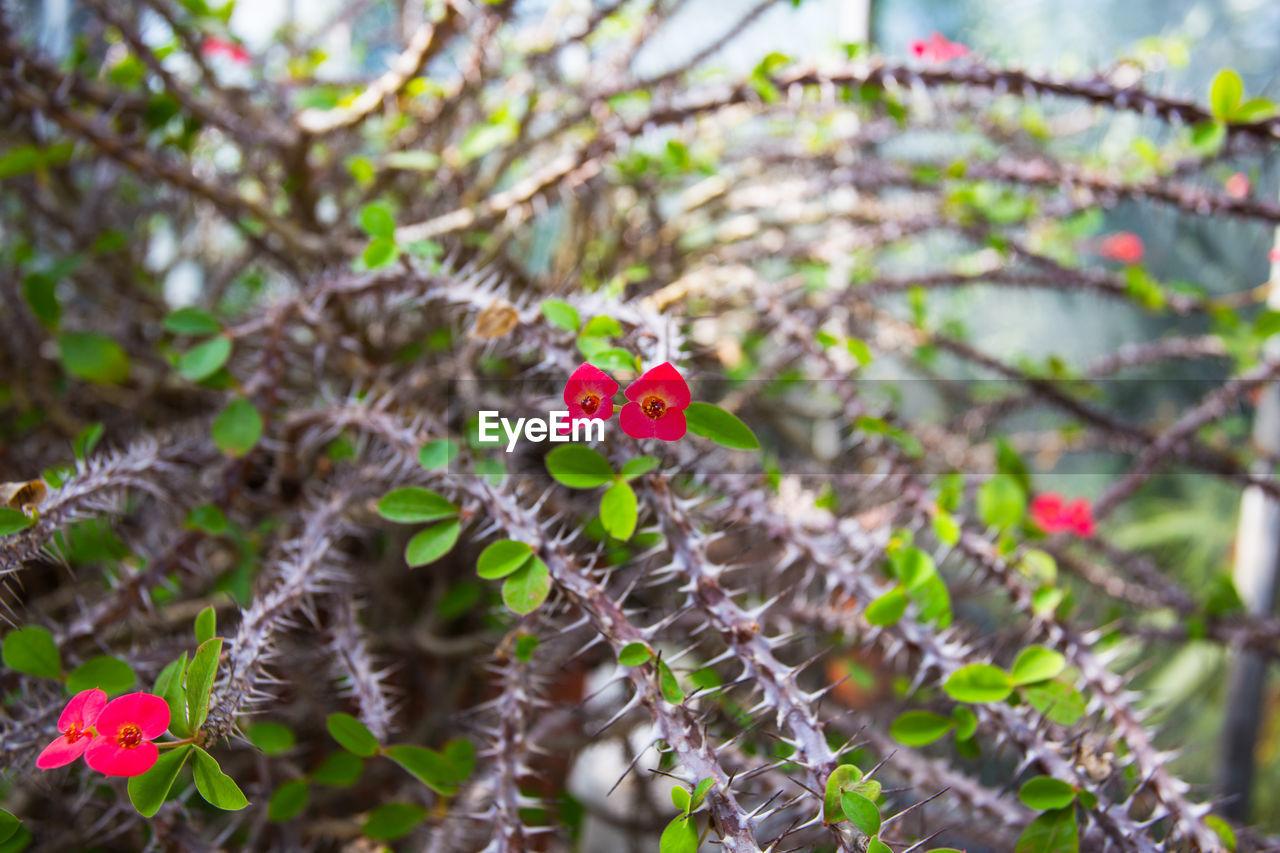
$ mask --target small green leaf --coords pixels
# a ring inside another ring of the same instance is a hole
[[[344,788],[353,786],[360,780],[364,767],[364,761],[357,755],[344,751],[338,751],[329,755],[311,775],[312,781],[331,787]]]
[[[878,834],[881,826],[881,817],[878,809],[873,802],[861,794],[854,791],[845,791],[840,794],[841,808],[844,816],[865,835],[874,836]]]
[[[1007,529],[1017,524],[1024,517],[1026,506],[1026,495],[1013,476],[1006,474],[996,474],[984,482],[978,491],[977,500],[978,515],[983,523],[1001,530]]]
[[[197,790],[208,803],[221,810],[236,811],[244,808],[250,803],[235,782],[222,771],[216,759],[199,747],[195,747],[193,770]]]
[[[611,338],[623,335],[623,329],[617,320],[607,316],[596,316],[587,322],[581,333],[581,337],[592,337]]]
[[[525,543],[508,539],[495,542],[486,547],[479,557],[477,563],[477,573],[479,577],[491,580],[503,578],[520,569],[533,558],[533,548]]]
[[[947,545],[954,545],[959,541],[961,529],[955,519],[949,512],[939,509],[932,519],[933,532],[940,542]]]
[[[979,703],[1000,701],[1008,697],[1012,691],[1013,685],[1009,675],[999,668],[988,664],[971,664],[955,671],[943,685],[945,692],[957,701]]]
[[[278,756],[287,752],[296,744],[296,738],[293,731],[287,726],[277,722],[263,721],[250,724],[246,730],[246,734],[251,743],[268,756]]]
[[[77,378],[99,384],[122,384],[129,379],[130,363],[126,352],[115,340],[102,334],[83,332],[66,332],[58,336],[59,357],[66,372]]]
[[[892,849],[886,844],[878,838],[873,838],[868,842],[867,853],[893,853]]]
[[[559,328],[573,332],[577,331],[581,323],[579,314],[574,306],[561,300],[553,299],[548,299],[543,301],[541,308],[542,313],[549,323]]]
[[[670,794],[673,805],[680,811],[686,813],[690,810],[691,802],[690,792],[682,786],[677,785],[671,789]]]
[[[638,666],[644,664],[653,657],[653,652],[645,643],[637,641],[626,644],[618,653],[619,664],[626,666]]]
[[[901,586],[895,586],[893,589],[877,598],[868,605],[865,611],[865,618],[870,624],[880,626],[888,626],[897,623],[903,615],[908,601],[908,596]]]
[[[689,431],[729,448],[743,450],[755,450],[759,448],[758,440],[748,426],[733,414],[717,406],[703,402],[692,402],[684,412],[686,423]]]
[[[72,695],[93,688],[98,688],[109,694],[119,694],[126,691],[136,683],[136,675],[128,663],[117,658],[103,655],[87,660],[70,673],[67,679],[67,689]]]
[[[656,468],[660,463],[658,459],[650,456],[641,456],[628,460],[622,467],[618,475],[623,479],[629,481],[633,480]]]
[[[194,628],[195,639],[198,645],[212,639],[216,633],[216,612],[214,606],[210,605],[201,610],[195,619]]]
[[[390,264],[398,256],[398,248],[392,239],[385,238],[375,238],[368,243],[362,254],[362,261],[369,270],[379,269]]]
[[[843,791],[850,790],[863,778],[863,774],[856,766],[849,764],[840,764],[833,771],[827,781],[824,800],[823,819],[825,823],[835,823],[845,818],[841,809],[840,796]]]
[[[188,738],[194,733],[188,721],[185,683],[185,677],[188,661],[185,651],[180,658],[166,665],[157,678],[152,692],[165,700],[170,710],[170,721],[169,732],[180,738]]]
[[[164,329],[173,333],[194,336],[213,335],[222,331],[221,325],[213,316],[203,309],[192,307],[186,307],[177,310],[168,315],[163,322]]]
[[[273,793],[268,804],[268,817],[270,821],[278,823],[290,820],[302,811],[306,806],[309,799],[310,786],[306,779],[294,779],[280,785]]]
[[[455,779],[459,784],[469,778],[475,767],[476,761],[476,747],[470,740],[464,737],[458,737],[450,740],[444,745],[443,752],[455,769],[456,773]]]
[[[424,747],[413,745],[393,745],[385,748],[384,754],[424,784],[440,794],[448,796],[457,792],[459,780],[453,764],[443,754]]]
[[[978,721],[973,711],[963,706],[956,706],[952,712],[952,719],[956,725],[955,737],[958,742],[970,739],[976,732]]]
[[[216,675],[223,641],[219,637],[205,641],[199,646],[191,661],[186,673],[187,718],[192,729],[198,731],[207,716],[210,694]]]
[[[73,441],[73,452],[77,460],[85,460],[91,455],[105,433],[105,426],[100,422],[95,422],[82,430]]]
[[[30,527],[35,524],[35,520],[18,510],[7,507],[0,507],[0,536],[6,536]]]
[[[1016,842],[1015,853],[1079,853],[1078,825],[1074,807],[1068,807],[1042,813],[1025,829]]]
[[[504,603],[514,612],[520,615],[525,615],[532,612],[545,601],[551,590],[551,576],[545,564],[541,559],[535,558],[507,577],[502,586],[501,593]]]
[[[334,713],[327,716],[326,725],[329,734],[345,749],[358,756],[370,757],[376,754],[379,748],[378,741],[371,731],[358,719],[346,713]]]
[[[199,530],[211,536],[220,536],[229,529],[229,523],[225,515],[220,508],[212,504],[204,504],[193,509],[188,516],[185,522],[185,526],[190,529]]]
[[[1068,726],[1074,725],[1084,716],[1087,706],[1084,696],[1072,685],[1062,680],[1047,681],[1021,688],[1020,693],[1030,705],[1051,721],[1058,724]]]
[[[659,841],[659,853],[697,853],[699,836],[695,820],[682,814],[676,817],[664,828]]]
[[[382,841],[391,841],[406,835],[425,819],[428,813],[426,809],[409,803],[389,803],[375,808],[363,825],[361,833],[372,839]]]
[[[18,818],[4,809],[0,809],[0,843],[7,841],[16,834],[21,824]]]
[[[571,488],[593,488],[611,482],[614,478],[613,469],[603,456],[591,448],[578,444],[569,444],[555,448],[548,453],[545,459],[547,470],[556,481]]]
[[[714,778],[709,777],[699,782],[692,794],[692,806],[694,809],[698,808],[715,782]]]
[[[212,426],[212,436],[216,445],[222,453],[232,457],[242,457],[255,447],[263,432],[263,421],[260,414],[250,401],[242,397],[238,397],[230,402],[214,420]]]
[[[1062,672],[1066,664],[1064,656],[1059,652],[1040,646],[1030,646],[1019,655],[1010,672],[1010,676],[1015,686],[1025,685],[1048,680],[1054,678]]]
[[[539,638],[535,635],[529,634],[521,634],[516,641],[515,650],[515,656],[517,660],[523,663],[529,663],[540,642]]]
[[[600,521],[610,536],[623,541],[630,539],[635,530],[638,516],[637,507],[637,499],[634,491],[628,483],[620,481],[610,486],[602,497],[600,505]]]
[[[659,684],[661,692],[666,700],[672,704],[680,704],[684,701],[685,695],[673,672],[665,662],[658,660],[658,666]]]
[[[1064,808],[1076,800],[1076,790],[1072,785],[1052,777],[1040,775],[1031,779],[1022,785],[1019,791],[1019,799],[1029,808],[1039,811]]]
[[[177,362],[177,368],[180,374],[191,381],[199,382],[214,375],[228,361],[233,345],[228,337],[218,336],[202,342],[180,356]]]
[[[412,568],[428,564],[442,557],[451,550],[459,537],[461,522],[457,519],[451,519],[434,525],[421,531],[411,538],[406,547],[405,554],[406,563]]]
[[[421,487],[411,486],[393,490],[382,497],[377,506],[378,515],[387,520],[400,523],[418,523],[448,518],[458,514],[460,508],[442,496]]]
[[[161,807],[192,750],[192,745],[182,745],[170,751],[162,752],[157,761],[146,773],[130,778],[127,784],[129,799],[138,813],[147,818],[153,817]]]
[[[631,353],[621,348],[612,347],[598,349],[589,354],[588,363],[597,368],[604,371],[628,371],[636,369],[636,359]]]
[[[60,657],[51,633],[45,628],[38,626],[28,626],[12,631],[6,635],[0,651],[0,657],[8,668],[30,675],[58,680],[62,674]]]
[[[371,202],[362,207],[359,214],[359,224],[362,230],[371,237],[393,239],[395,230],[395,222],[394,217],[389,206],[382,202]]]
[[[940,715],[926,711],[913,710],[900,714],[891,725],[890,734],[897,741],[907,746],[924,746],[945,736],[955,725],[954,721]]]
[[[1212,114],[1219,120],[1230,120],[1243,99],[1243,83],[1238,73],[1230,69],[1223,69],[1216,74],[1211,84],[1209,98]]]
[[[420,449],[418,457],[419,464],[425,469],[434,470],[444,468],[458,455],[459,447],[455,442],[449,439],[438,439],[427,443]]]

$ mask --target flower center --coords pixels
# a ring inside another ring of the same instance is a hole
[[[127,748],[133,748],[138,746],[143,740],[142,733],[138,726],[131,724],[127,724],[120,729],[117,735],[117,742],[120,747]]]
[[[595,413],[599,407],[600,403],[600,396],[593,394],[585,394],[579,401],[579,405],[585,414],[590,415]]]
[[[89,733],[82,731],[80,724],[73,724],[65,731],[65,737],[68,744],[73,744],[83,737],[87,737]]]
[[[652,395],[645,398],[641,404],[641,409],[646,416],[652,419],[657,419],[663,416],[667,407],[665,401],[656,395]]]

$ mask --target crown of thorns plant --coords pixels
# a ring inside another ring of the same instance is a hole
[[[573,3],[565,15],[506,1],[409,4],[389,21],[382,4],[349,3],[333,22],[399,47],[381,75],[333,80],[316,37],[292,31],[258,51],[228,30],[229,6],[198,0],[85,1],[67,56],[40,49],[24,7],[1,3],[0,475],[0,570],[5,580],[2,849],[343,849],[360,837],[434,851],[622,849],[588,836],[603,830],[670,853],[716,844],[729,851],[948,849],[1178,851],[1266,849],[1277,844],[1202,779],[1185,777],[1135,678],[1146,656],[1199,639],[1265,663],[1277,656],[1280,622],[1244,608],[1226,576],[1194,588],[1171,562],[1112,540],[1157,479],[1173,473],[1279,500],[1272,454],[1239,440],[1239,415],[1269,399],[1280,361],[1263,343],[1277,326],[1263,287],[1226,292],[1160,281],[1146,265],[1164,249],[1129,232],[1100,233],[1101,211],[1118,203],[1267,230],[1280,215],[1246,178],[1275,155],[1280,117],[1225,70],[1204,102],[1152,94],[1136,59],[1072,80],[999,66],[935,33],[895,60],[852,45],[837,58],[766,56],[751,74],[706,74],[727,42],[788,5],[761,1],[687,59],[648,77],[633,70],[671,15],[668,2]],[[994,353],[950,293],[1078,293],[1148,318],[1152,335],[1084,365]],[[572,419],[620,421],[602,440],[504,448],[477,439],[478,411],[533,415],[563,405]],[[1194,360],[1220,370],[1176,410],[1136,410],[1108,381]],[[1057,459],[1085,454],[1110,460],[1104,487],[1092,500],[1038,482]],[[1085,140],[1124,113],[1140,118],[1140,146],[1109,159]],[[935,407],[909,401],[894,376],[931,390]],[[894,144],[944,135],[945,149]]]

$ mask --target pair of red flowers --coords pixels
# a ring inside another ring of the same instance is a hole
[[[676,441],[687,433],[684,411],[690,405],[691,395],[688,385],[678,370],[667,361],[646,372],[628,386],[624,394],[627,400],[620,413],[620,424],[626,434],[634,438],[657,438],[664,441]],[[614,406],[613,397],[620,385],[605,373],[585,362],[576,369],[567,382],[563,394],[572,421],[596,419],[606,421],[612,416]]]
[[[83,755],[91,768],[108,776],[132,777],[146,772],[157,762],[159,751],[153,740],[166,732],[170,722],[170,710],[165,700],[159,696],[141,692],[124,695],[108,702],[104,690],[93,688],[79,693],[70,700],[60,716],[57,724],[60,736],[46,747],[37,758],[37,767],[47,770],[67,765]]]
[[[1067,532],[1086,538],[1093,536],[1097,529],[1090,504],[1084,497],[1068,502],[1059,493],[1049,492],[1037,495],[1032,501],[1030,508],[1032,519],[1036,525],[1047,533],[1053,534]]]

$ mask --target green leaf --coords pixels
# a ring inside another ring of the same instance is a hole
[[[631,353],[624,349],[611,347],[592,352],[588,359],[588,363],[604,371],[624,371],[636,369],[636,359]]]
[[[157,678],[152,692],[165,700],[170,710],[170,732],[180,738],[190,737],[193,733],[187,717],[186,691],[184,684],[188,660],[185,651],[180,658],[166,665]]]
[[[210,605],[201,610],[195,619],[194,628],[195,639],[198,645],[212,639],[216,633],[216,612],[214,606]]]
[[[0,657],[8,668],[30,675],[58,680],[62,674],[61,660],[51,633],[45,628],[38,626],[28,626],[12,631],[6,635],[0,651]]]
[[[387,520],[400,523],[419,523],[452,517],[458,514],[460,508],[440,495],[420,487],[410,486],[393,490],[382,497],[377,506],[377,510],[380,516]]]
[[[681,704],[686,696],[683,690],[670,667],[664,661],[658,660],[658,674],[660,691],[666,700],[672,704]]]
[[[23,295],[32,312],[44,327],[51,329],[56,329],[61,319],[62,307],[57,294],[57,280],[52,275],[42,272],[32,272],[23,279]]]
[[[378,753],[379,745],[375,736],[360,720],[346,713],[334,713],[327,716],[326,725],[328,732],[339,745],[357,756],[370,757]]]
[[[1232,115],[1232,120],[1237,123],[1253,123],[1273,117],[1277,108],[1275,103],[1263,98],[1252,98],[1240,105]]]
[[[607,316],[597,316],[588,321],[581,333],[581,337],[596,337],[611,338],[623,335],[623,329],[617,320]]]
[[[393,169],[412,171],[433,171],[441,166],[441,158],[433,152],[417,150],[409,151],[392,151],[385,156],[384,161],[387,167]]]
[[[957,741],[969,740],[975,734],[978,723],[977,717],[969,708],[962,706],[956,706],[952,712],[952,719],[956,725],[955,737]]]
[[[659,841],[659,853],[697,853],[699,836],[695,820],[682,814],[676,817],[664,828]]]
[[[0,536],[6,536],[25,529],[35,524],[35,520],[18,510],[7,507],[0,507]]]
[[[709,777],[699,782],[692,793],[692,807],[695,809],[700,806],[707,793],[715,783],[715,779]]]
[[[212,425],[212,438],[221,452],[232,457],[241,457],[248,453],[257,443],[261,436],[263,429],[262,417],[250,401],[242,397],[238,397],[229,403],[215,419]]]
[[[1058,652],[1041,646],[1031,646],[1024,650],[1016,660],[1010,672],[1010,676],[1015,686],[1019,686],[1048,680],[1054,678],[1062,672],[1066,665],[1064,656]]]
[[[84,460],[91,454],[105,433],[105,426],[100,422],[95,422],[82,430],[73,441],[73,452],[77,460]]]
[[[525,615],[532,612],[545,601],[551,589],[551,577],[546,565],[541,559],[534,557],[531,561],[507,577],[502,586],[501,593],[504,602],[510,610],[520,615]]]
[[[459,784],[469,778],[475,767],[476,761],[476,747],[470,740],[464,737],[458,737],[450,740],[444,745],[443,752],[455,769],[455,779]]]
[[[99,384],[123,384],[129,378],[130,368],[129,358],[122,347],[113,339],[102,334],[82,332],[66,332],[58,336],[59,357],[65,371],[76,378]]]
[[[743,450],[755,450],[759,448],[758,440],[749,427],[733,414],[717,406],[703,402],[692,402],[684,412],[686,423],[689,431],[729,448]]]
[[[192,729],[199,730],[207,715],[210,695],[216,676],[223,640],[218,637],[201,643],[194,655],[186,673],[187,718]]]
[[[220,508],[212,504],[204,504],[193,509],[188,516],[185,522],[187,528],[201,531],[212,536],[220,536],[229,529],[229,523],[225,515]]]
[[[1036,584],[1053,584],[1057,578],[1057,566],[1055,558],[1046,552],[1038,549],[1027,549],[1023,554],[1017,565],[1018,571]]]
[[[903,615],[908,601],[908,596],[901,586],[895,586],[893,589],[874,600],[867,607],[864,614],[867,621],[873,625],[882,626],[892,625],[899,621]]]
[[[1227,134],[1226,124],[1221,121],[1203,121],[1193,126],[1190,131],[1190,139],[1192,147],[1202,156],[1208,157],[1216,155],[1225,142]]]
[[[548,472],[558,482],[571,488],[593,488],[611,482],[614,478],[613,469],[603,456],[591,448],[578,444],[567,444],[553,449],[546,455],[545,462]]]
[[[878,834],[881,826],[881,817],[878,809],[872,801],[861,794],[854,791],[843,791],[840,796],[841,808],[845,817],[866,836],[874,836]]]
[[[1000,701],[1008,697],[1012,691],[1013,685],[1009,675],[999,668],[988,664],[971,664],[955,671],[947,680],[943,686],[946,693],[958,701],[977,703]]]
[[[977,500],[978,516],[984,524],[1003,530],[1017,524],[1024,517],[1026,506],[1026,495],[1013,476],[1005,474],[997,474],[985,481],[978,491]]]
[[[863,778],[863,774],[856,766],[849,764],[840,764],[833,771],[827,781],[824,800],[823,819],[825,823],[834,823],[842,820],[844,816],[841,810],[840,796],[843,791],[850,790]]]
[[[287,752],[296,744],[296,738],[293,731],[287,726],[277,722],[263,721],[250,724],[246,730],[246,734],[251,743],[268,756],[278,756]]]
[[[317,783],[332,787],[343,788],[350,787],[356,784],[362,776],[364,765],[363,759],[356,755],[345,751],[338,751],[329,755],[311,775],[311,779]]]
[[[921,746],[929,744],[941,738],[954,728],[956,722],[937,714],[926,711],[913,710],[900,714],[891,725],[890,734],[897,741],[907,746]]]
[[[1211,111],[1215,118],[1226,121],[1231,119],[1242,100],[1244,92],[1242,78],[1232,69],[1223,69],[1216,74],[1211,84],[1209,96]]]
[[[628,483],[619,481],[608,488],[602,497],[600,505],[600,521],[610,536],[623,541],[630,539],[634,532],[637,522],[637,499],[634,491]]]
[[[67,688],[70,693],[74,694],[93,688],[98,688],[109,694],[121,694],[134,685],[136,681],[136,674],[127,662],[114,657],[103,655],[87,660],[70,673],[67,680]]]
[[[581,324],[579,313],[574,306],[561,300],[553,299],[548,299],[543,301],[541,308],[542,313],[549,323],[564,330],[576,332]]]
[[[166,330],[176,334],[195,336],[211,335],[219,333],[222,329],[221,325],[213,316],[203,309],[192,307],[186,307],[177,310],[168,315],[163,322],[163,326]]]
[[[886,844],[878,838],[874,838],[869,841],[867,849],[867,853],[893,853],[892,849]]]
[[[940,542],[949,545],[954,545],[959,541],[961,530],[960,526],[949,512],[939,509],[932,519],[932,527],[935,535]]]
[[[673,805],[680,811],[684,813],[688,813],[692,803],[689,790],[679,785],[677,785],[671,789],[670,794]]]
[[[0,843],[7,841],[17,832],[21,824],[18,818],[4,809],[0,809]]]
[[[362,254],[362,261],[369,270],[378,269],[388,265],[398,256],[398,246],[389,238],[375,238],[368,243]]]
[[[154,766],[144,774],[130,778],[127,785],[129,799],[138,813],[147,818],[153,817],[161,807],[192,750],[192,745],[184,745],[171,750],[162,752]]]
[[[273,793],[268,804],[268,817],[270,821],[278,823],[290,820],[302,811],[306,806],[309,799],[310,786],[306,779],[294,779],[280,785]]]
[[[623,465],[619,473],[620,478],[628,481],[633,480],[654,469],[660,464],[657,458],[649,456],[640,456],[629,460]]]
[[[1204,823],[1217,834],[1222,842],[1230,853],[1234,853],[1237,849],[1238,841],[1233,828],[1223,819],[1215,815],[1210,814],[1204,817]]]
[[[250,803],[235,782],[221,770],[218,761],[201,748],[195,746],[193,770],[197,790],[208,803],[221,810],[236,811],[244,808]]]
[[[1052,777],[1041,775],[1031,779],[1022,785],[1019,791],[1019,798],[1027,807],[1037,811],[1043,811],[1064,808],[1076,800],[1076,790],[1072,785]]]
[[[451,550],[459,537],[461,522],[456,518],[433,525],[421,531],[411,538],[406,547],[405,554],[406,563],[413,568],[428,564],[442,557]]]
[[[1021,834],[1015,846],[1015,853],[1079,853],[1078,827],[1074,806],[1041,813]]]
[[[362,826],[362,833],[371,839],[383,841],[391,841],[406,835],[425,819],[428,813],[426,809],[416,805],[405,803],[389,803],[375,808]]]
[[[486,547],[479,557],[477,563],[477,573],[479,577],[490,580],[503,578],[521,568],[533,558],[533,548],[525,543],[508,539],[495,542]]]
[[[395,220],[390,208],[387,204],[380,202],[371,202],[362,207],[359,214],[359,224],[362,230],[371,237],[393,239],[395,230]]]
[[[626,666],[638,666],[644,664],[653,657],[653,652],[645,643],[637,641],[626,644],[618,653],[619,664]]]
[[[882,792],[882,787],[880,782],[870,778],[863,778],[854,784],[850,790],[860,794],[864,797],[873,802],[878,800]]]
[[[189,380],[198,382],[210,377],[223,367],[231,354],[232,344],[230,338],[218,336],[200,343],[178,358],[177,367],[179,373]]]
[[[430,470],[444,468],[459,454],[459,447],[455,442],[449,439],[438,439],[427,443],[420,449],[418,457],[419,464],[425,469]]]
[[[1028,686],[1021,689],[1020,693],[1030,705],[1052,722],[1067,726],[1074,725],[1084,716],[1087,706],[1084,696],[1072,685],[1060,679]]]
[[[456,769],[446,756],[431,749],[414,745],[393,745],[385,748],[384,754],[420,781],[438,793],[447,796],[457,793],[459,780]]]

